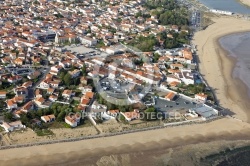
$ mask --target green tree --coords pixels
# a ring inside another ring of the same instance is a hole
[[[30,124],[30,120],[32,119],[29,119],[25,113],[23,113],[20,115],[20,119],[23,125],[24,123],[25,126],[29,126]]]
[[[84,64],[81,70],[83,76],[87,76],[86,65]]]
[[[147,108],[144,112],[144,120],[149,121],[156,120],[157,118],[157,112],[155,108],[154,107],[151,107]]]
[[[14,121],[15,119],[13,113],[9,112],[6,112],[4,115],[4,120],[8,122]]]
[[[63,80],[65,84],[65,85],[70,86],[72,83],[72,78],[70,74],[68,73],[64,76]]]
[[[66,113],[63,109],[58,115],[56,119],[56,121],[60,122],[64,121],[65,115],[66,117]]]

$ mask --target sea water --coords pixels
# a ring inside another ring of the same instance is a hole
[[[236,0],[200,0],[198,1],[202,3],[206,6],[212,9],[214,9],[228,11],[236,13],[245,14],[250,14],[250,8],[245,6],[241,4]]]
[[[219,42],[223,48],[227,51],[228,51],[228,56],[231,56],[235,58],[236,62],[236,63],[233,70],[232,77],[235,79],[239,79],[243,81],[247,86],[249,90],[248,94],[249,94],[250,97],[250,32],[246,32],[244,33],[240,33],[228,35],[223,37],[219,39]]]

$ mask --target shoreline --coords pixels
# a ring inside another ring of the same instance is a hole
[[[232,72],[236,63],[234,58],[228,56],[227,51],[223,49],[218,40],[222,37],[227,35],[246,32],[250,31],[249,26],[250,28],[250,22],[245,20],[239,20],[235,18],[225,17],[221,16],[221,17],[212,19],[215,23],[211,25],[205,30],[196,33],[193,40],[198,49],[197,54],[200,61],[199,68],[200,72],[213,90],[219,103],[222,107],[227,108],[236,114],[233,116],[244,121],[250,121],[250,112],[248,111],[250,107],[249,101],[249,97],[247,93],[247,87],[242,80],[236,80],[232,78]],[[203,40],[206,39],[206,41]]]

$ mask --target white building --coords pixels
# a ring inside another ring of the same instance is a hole
[[[0,99],[5,99],[6,97],[7,92],[5,91],[0,91]]]
[[[22,129],[20,128],[25,128],[25,125],[22,124],[21,121],[14,121],[16,122],[6,123],[8,122],[4,122],[1,124],[2,125],[0,126],[4,128],[6,132],[13,132],[11,131]]]
[[[53,114],[51,115],[41,116],[41,120],[45,122],[46,123],[53,122],[55,120],[55,116]]]
[[[207,95],[203,93],[197,93],[199,94],[195,94],[195,99],[197,100],[205,103],[207,99]]]
[[[93,46],[97,44],[97,40],[92,38],[87,37],[83,36],[85,37],[79,37],[79,39],[82,44],[86,44],[90,46]]]
[[[78,114],[71,114],[73,115],[69,115],[65,117],[65,122],[68,124],[72,127],[76,127],[80,122],[80,120],[81,116]]]

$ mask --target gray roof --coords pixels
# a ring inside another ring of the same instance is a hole
[[[204,106],[200,107],[191,109],[193,110],[200,115],[206,118],[213,116],[217,116],[218,114],[214,109],[207,107]]]

